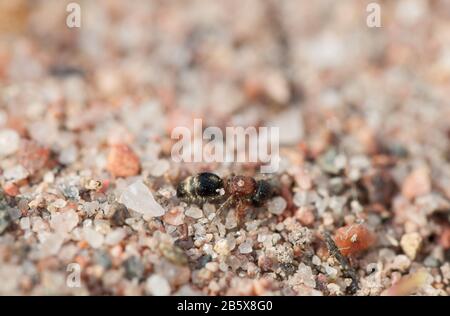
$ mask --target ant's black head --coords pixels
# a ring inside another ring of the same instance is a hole
[[[208,197],[215,196],[219,194],[219,190],[223,188],[223,180],[218,176],[212,173],[205,172],[203,173],[199,173],[195,178],[195,185],[194,185],[197,195],[204,197]]]
[[[273,190],[272,187],[268,181],[263,180],[259,180],[256,185],[256,189],[255,193],[252,198],[252,201],[255,206],[260,206],[270,198],[271,198],[273,194]]]

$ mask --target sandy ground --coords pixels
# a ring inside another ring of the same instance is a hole
[[[15,1],[0,1],[0,280],[0,294],[29,295],[358,295],[448,295],[450,290],[450,1],[377,1],[381,6],[382,28],[369,28],[366,24],[366,1],[236,1],[77,1],[81,7],[81,28],[66,27],[66,1]],[[218,205],[211,204],[200,206],[178,200],[175,194],[176,185],[188,176],[207,170],[224,177],[232,173],[260,177],[256,164],[195,163],[175,163],[171,157],[171,131],[178,126],[192,126],[194,117],[203,119],[203,126],[276,126],[280,128],[280,170],[268,176],[280,182],[280,193],[261,208],[249,208],[242,223],[237,223],[232,206],[220,221],[213,221]]]

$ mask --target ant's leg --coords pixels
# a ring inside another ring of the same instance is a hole
[[[219,219],[223,211],[227,208],[234,203],[234,199],[231,195],[219,208],[216,212],[216,216],[215,219]]]
[[[245,218],[247,207],[248,209],[249,204],[242,201],[239,201],[237,204],[235,211],[235,214],[238,226],[241,226],[242,223],[244,218]]]

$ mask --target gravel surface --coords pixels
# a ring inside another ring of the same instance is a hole
[[[262,1],[258,0],[188,1],[75,1],[81,5],[81,28],[66,27],[66,1],[35,1],[17,0],[0,3],[0,294],[39,295],[450,295],[450,2],[417,0],[377,1],[381,6],[382,28],[369,28],[366,24],[366,1]],[[280,169],[267,177],[279,182],[280,193],[262,207],[248,209],[242,223],[237,222],[232,206],[219,221],[214,219],[218,205],[185,203],[176,197],[176,185],[190,175],[206,170],[222,176],[240,174],[260,177],[258,165],[247,163],[175,163],[171,157],[171,132],[176,126],[192,126],[194,118],[202,118],[204,126],[276,126],[280,128]]]

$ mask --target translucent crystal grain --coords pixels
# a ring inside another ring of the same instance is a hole
[[[164,215],[166,211],[162,207],[161,205],[156,202],[152,194],[146,185],[141,181],[136,181],[127,187],[122,193],[118,201],[126,206],[126,207],[144,215],[151,217],[156,217]]]

